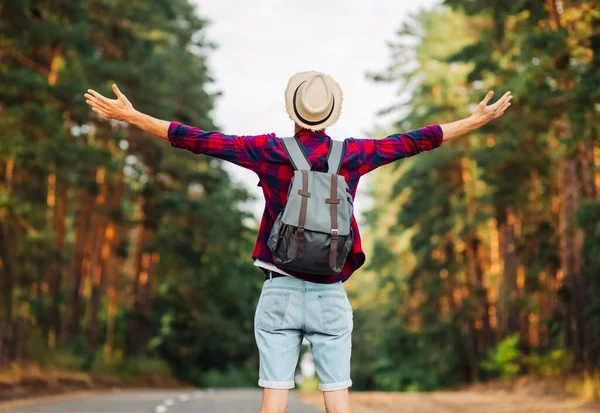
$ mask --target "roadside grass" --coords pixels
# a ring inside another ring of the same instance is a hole
[[[600,401],[600,370],[593,373],[584,372],[583,376],[570,377],[565,380],[565,388],[568,393],[587,401]]]
[[[185,387],[186,385],[174,377],[167,363],[161,360],[148,358],[134,358],[123,361],[109,361],[99,358],[90,364],[85,357],[77,356],[67,353],[54,352],[48,351],[41,363],[39,359],[20,363],[13,363],[0,369],[0,398],[10,398],[12,392],[18,389],[30,393],[57,392],[66,391],[74,389],[83,389],[113,387]],[[87,371],[82,368],[88,363]]]
[[[304,392],[318,392],[318,389],[319,379],[315,376],[311,377],[309,377],[303,378],[298,387],[299,387],[299,391]]]

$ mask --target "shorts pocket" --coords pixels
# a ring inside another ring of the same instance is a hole
[[[277,290],[275,291],[263,291],[258,304],[256,321],[257,327],[263,330],[270,331],[276,330],[282,328],[285,318],[290,295],[289,291]]]
[[[353,320],[352,309],[345,293],[343,292],[323,292],[318,294],[318,300],[320,304],[321,314],[321,332],[329,334],[336,334],[352,330]]]

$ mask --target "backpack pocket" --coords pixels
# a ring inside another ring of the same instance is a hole
[[[349,234],[338,238],[335,268],[331,267],[329,259],[330,255],[331,235],[316,231],[305,230],[304,237],[303,254],[299,254],[298,245],[298,228],[294,226],[283,223],[281,213],[273,226],[268,242],[268,246],[273,256],[274,262],[280,269],[315,275],[330,275],[340,273],[351,251],[353,239],[353,233],[351,228]]]
[[[280,214],[273,226],[268,242],[268,246],[272,253],[276,264],[280,266],[284,264],[288,264],[296,258],[297,246],[297,237],[296,235],[297,229],[291,226],[283,224],[281,220],[281,214]]]

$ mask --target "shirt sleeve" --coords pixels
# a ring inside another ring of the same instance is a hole
[[[406,133],[394,134],[382,139],[361,139],[351,138],[346,140],[346,150],[347,164],[350,169],[357,169],[361,176],[379,167],[400,159],[416,155],[422,152],[431,150],[441,145],[443,138],[443,132],[440,125],[430,125],[423,128],[417,129]]]
[[[275,135],[271,134],[248,136],[226,135],[220,132],[210,132],[176,122],[172,122],[169,127],[168,134],[168,140],[171,146],[186,149],[197,154],[204,154],[227,161],[251,170],[256,171],[258,167],[264,159],[264,152],[269,143]]]

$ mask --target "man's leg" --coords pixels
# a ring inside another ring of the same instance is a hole
[[[260,356],[258,385],[264,388],[261,413],[285,413],[288,402],[289,389],[294,388],[294,375],[299,356],[303,336],[301,328],[302,324],[302,298],[300,286],[302,281],[291,277],[279,277],[265,282],[257,308],[255,318],[255,337]]]
[[[274,389],[264,388],[263,392],[262,405],[260,413],[285,413],[287,409],[288,402],[289,390],[285,389]]]
[[[352,413],[348,389],[333,391],[327,391],[323,392],[324,401],[327,413]]]
[[[304,335],[311,344],[311,348],[319,381],[319,389],[324,392],[324,397],[327,413],[351,413],[348,389],[352,384],[350,377],[351,348],[352,344],[351,339],[353,323],[352,309],[342,284],[325,285],[311,286],[307,293],[306,302],[307,313],[305,318],[307,329]]]

